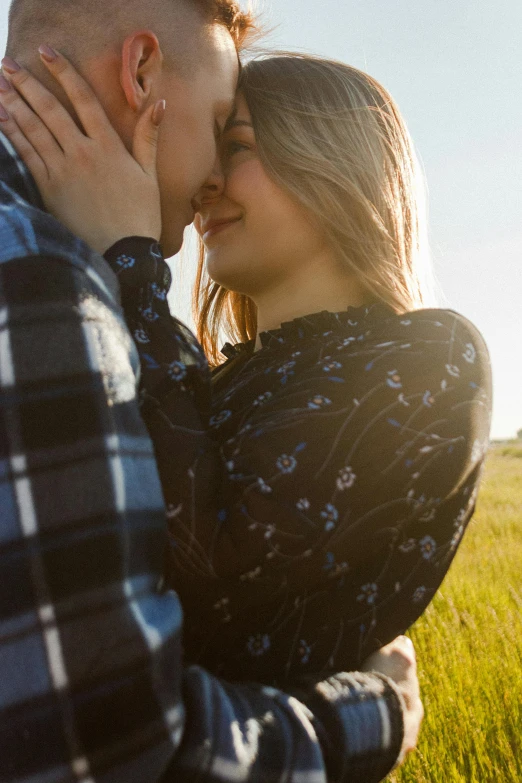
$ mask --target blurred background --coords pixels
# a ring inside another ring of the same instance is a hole
[[[522,7],[520,0],[457,0],[320,0],[263,0],[257,3],[265,27],[272,30],[262,45],[329,55],[361,68],[380,80],[396,99],[409,126],[428,180],[432,253],[437,277],[444,295],[441,304],[459,311],[472,320],[484,334],[492,355],[495,386],[493,437],[500,440],[514,437],[522,425],[522,49],[520,42]],[[172,259],[177,278],[170,298],[174,313],[191,325],[190,292],[195,264],[194,242],[190,237],[181,259]],[[9,0],[0,0],[0,52],[4,53]]]

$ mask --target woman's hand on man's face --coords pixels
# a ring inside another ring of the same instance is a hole
[[[159,101],[145,110],[136,125],[132,156],[112,126],[94,92],[67,59],[46,47],[40,47],[42,61],[67,94],[84,129],[83,134],[63,105],[32,74],[9,58],[2,60],[3,75],[0,79],[0,104],[6,111],[0,113],[0,129],[13,145],[33,176],[42,196],[46,209],[75,234],[101,254],[124,236],[137,235],[161,239],[161,208],[156,166],[159,126],[164,115],[165,101]]]

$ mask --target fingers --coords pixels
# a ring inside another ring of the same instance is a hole
[[[133,156],[145,172],[154,177],[157,176],[156,164],[159,133],[159,127],[164,117],[165,113],[166,104],[165,100],[161,100],[152,106],[143,114],[138,123],[135,130],[133,146]]]
[[[31,173],[36,182],[37,186],[41,189],[43,185],[48,179],[48,170],[46,165],[38,153],[20,129],[15,121],[0,103],[0,131],[11,143]]]
[[[31,154],[29,147],[50,164],[56,163],[62,152],[54,137],[39,117],[25,102],[20,95],[11,85],[4,76],[0,73],[0,100],[3,106],[9,113],[14,123],[4,126],[3,131],[10,139],[20,154]]]
[[[67,59],[62,55],[46,46],[41,46],[39,50],[43,64],[64,90],[75,110],[87,136],[94,138],[114,136],[115,132],[110,124],[102,107],[93,90]],[[63,149],[70,143],[76,141],[81,132],[68,112],[55,97],[28,71],[20,66],[9,58],[4,58],[2,65],[13,85],[34,109],[53,134]]]
[[[413,666],[416,662],[416,653],[415,648],[412,641],[408,636],[403,635],[396,638],[395,643],[398,649],[400,649],[401,654],[407,658]]]
[[[161,124],[164,118],[165,113],[166,109],[166,100],[161,100],[156,103],[152,112],[151,119],[154,126],[158,128]]]
[[[413,644],[409,638],[404,636],[400,636],[379,650],[374,653],[366,660],[361,668],[362,671],[369,671],[374,670],[382,673],[390,677],[397,682],[416,674],[417,669],[416,654]]]
[[[414,658],[416,657],[415,649],[413,643],[410,638],[404,635],[401,635],[394,640],[389,646],[398,650],[409,657]]]
[[[409,671],[417,671],[417,662],[415,649],[411,641],[408,637],[402,636],[397,638],[380,651],[388,657],[393,679],[400,676],[409,676]]]

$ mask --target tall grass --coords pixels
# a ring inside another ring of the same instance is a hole
[[[390,783],[522,783],[522,459],[522,448],[518,454],[499,446],[489,457],[476,514],[457,555],[451,570],[435,600],[411,631],[418,655],[421,685],[426,712],[426,716],[418,748],[405,765],[388,779]]]

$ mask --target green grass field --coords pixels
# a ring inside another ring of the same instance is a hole
[[[522,444],[514,445],[496,447],[489,457],[476,512],[449,574],[433,603],[411,631],[418,655],[420,677],[426,716],[418,749],[401,769],[388,778],[389,783],[522,783]]]

